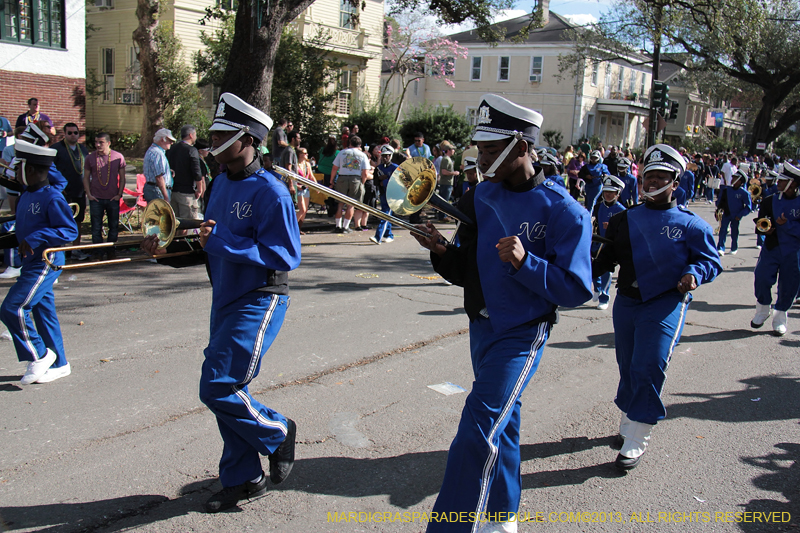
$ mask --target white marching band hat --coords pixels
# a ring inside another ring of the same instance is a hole
[[[626,170],[630,168],[631,164],[630,160],[624,157],[622,157],[617,159],[617,168],[620,169],[626,169]]]
[[[38,165],[50,167],[56,156],[57,152],[55,149],[37,145],[26,141],[21,138],[15,144],[15,154],[14,163],[21,161],[26,161],[33,165]]]
[[[208,131],[239,131],[224,144],[210,152],[214,156],[219,155],[244,134],[248,134],[260,142],[265,139],[273,124],[273,120],[265,113],[231,93],[223,93],[220,97],[211,127]]]
[[[543,117],[540,113],[516,104],[498,95],[492,94],[486,94],[482,96],[477,119],[478,124],[475,129],[472,137],[472,141],[492,141],[515,137],[520,133],[522,139],[535,144],[538,140],[539,132],[543,122]]]
[[[780,174],[778,175],[778,179],[791,179],[800,182],[800,169],[787,162],[783,162],[783,167]]]
[[[390,155],[394,154],[394,150],[391,146],[387,144],[382,146],[380,152],[381,155]]]
[[[619,193],[625,188],[625,184],[621,179],[616,176],[610,175],[604,175],[602,182],[603,184],[602,191],[611,191]]]
[[[686,162],[683,156],[677,150],[670,146],[665,144],[656,144],[647,149],[644,155],[644,164],[643,175],[652,170],[663,170],[676,173],[675,179],[679,179],[682,174],[686,171]]]
[[[34,123],[29,123],[22,134],[20,134],[20,139],[27,141],[32,144],[41,146],[47,144],[49,141],[49,136],[45,133]]]
[[[463,170],[465,171],[478,168],[477,167],[477,158],[475,157],[468,156],[463,159],[464,166]]]

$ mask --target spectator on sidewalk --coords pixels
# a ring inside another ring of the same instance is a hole
[[[335,190],[361,203],[364,196],[364,185],[372,168],[368,157],[361,148],[362,141],[357,135],[349,136],[350,148],[341,151],[337,156],[332,167],[332,178],[335,185]],[[335,233],[349,233],[353,231],[349,227],[355,211],[354,207],[340,202],[335,213]],[[342,209],[345,209],[344,221],[342,217]]]
[[[86,157],[83,185],[89,202],[92,233],[92,244],[98,244],[103,242],[102,228],[104,214],[108,221],[108,231],[107,242],[117,242],[120,201],[123,195],[126,180],[125,175],[126,162],[121,153],[111,149],[111,139],[108,133],[102,132],[97,135],[95,139],[96,150]],[[108,259],[113,259],[116,255],[113,248],[108,248]]]
[[[283,117],[278,120],[277,125],[274,129],[272,135],[271,153],[273,161],[280,165],[281,158],[284,151],[289,145],[286,128],[289,121],[284,117]]]
[[[13,129],[9,121],[6,117],[0,116],[0,154],[6,148],[7,142],[7,138],[13,136]]]
[[[194,146],[197,139],[196,128],[188,124],[181,127],[181,141],[174,143],[167,153],[167,157],[170,167],[174,172],[173,187],[170,197],[170,203],[177,217],[181,218],[202,219],[202,214],[200,210],[199,201],[205,191],[205,184],[203,180],[203,169],[199,152]]]
[[[414,143],[408,147],[408,151],[411,157],[424,157],[432,160],[432,153],[430,147],[424,143],[425,137],[422,132],[416,132],[414,139]]]
[[[41,121],[45,121],[51,130],[50,133],[55,134],[53,123],[49,116],[39,111],[39,102],[37,98],[33,97],[28,100],[27,102],[29,110],[19,116],[16,121],[15,127],[26,126],[29,124],[37,124]]]
[[[444,141],[439,145],[442,152],[442,160],[440,164],[439,177],[439,194],[445,201],[449,202],[452,193],[454,178],[458,176],[461,172],[454,170],[454,162],[452,158],[455,153],[455,147],[448,141]],[[440,211],[438,213],[438,220],[443,221],[447,219],[446,214]]]
[[[81,226],[85,218],[86,206],[86,196],[84,186],[85,159],[89,154],[88,148],[83,144],[79,143],[80,131],[75,123],[69,122],[64,127],[65,138],[52,146],[56,151],[55,163],[56,167],[67,180],[67,185],[63,192],[68,203],[74,203],[78,205],[78,213],[75,219],[77,226],[78,236],[72,245],[80,245],[81,237]],[[75,250],[71,255],[74,259],[81,260],[85,259],[89,256],[80,250]]]
[[[173,178],[166,152],[172,145],[175,139],[170,130],[166,128],[161,128],[154,135],[153,142],[145,154],[143,165],[143,173],[146,179],[146,183],[143,190],[143,198],[148,202],[158,198],[170,201],[170,194],[173,184]]]

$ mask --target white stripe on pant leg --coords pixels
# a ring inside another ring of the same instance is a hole
[[[35,295],[36,292],[43,282],[47,275],[50,269],[46,263],[44,269],[22,303],[17,310],[17,314],[20,321],[21,330],[24,341],[33,357],[34,361],[40,360],[35,348],[32,343],[28,334],[27,324],[25,318],[25,306],[28,305]]]
[[[261,355],[261,350],[263,346],[263,339],[270,321],[277,306],[279,298],[277,295],[272,295],[270,304],[262,320],[256,335],[254,346],[247,372],[245,377],[241,383],[245,384],[251,381]]]
[[[659,392],[659,397],[662,395],[664,387],[666,383],[666,372],[669,366],[674,349],[685,318],[685,314],[688,307],[688,300],[689,296],[687,292],[682,300],[679,321],[671,341],[666,363],[664,370],[665,377]]]
[[[284,435],[284,436],[288,434],[288,427],[280,422],[270,420],[265,417],[257,410],[253,408],[248,395],[238,386],[234,386],[233,391],[242,401],[251,415],[258,423],[271,428],[279,429]]]
[[[527,375],[529,373],[535,359],[535,355],[543,344],[545,334],[549,325],[549,322],[542,322],[539,326],[536,336],[531,346],[528,358],[510,395],[508,400],[492,428],[486,441],[490,449],[489,455],[484,466],[481,482],[481,490],[476,511],[476,520],[473,524],[472,532],[477,531],[480,516],[488,502],[488,487],[490,475],[498,456],[498,448],[492,442],[499,425],[505,418],[513,407],[519,396]]]

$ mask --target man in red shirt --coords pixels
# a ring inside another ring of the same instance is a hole
[[[120,153],[111,149],[109,133],[99,133],[95,139],[96,151],[88,155],[85,160],[84,187],[89,202],[93,244],[103,243],[102,224],[104,214],[108,220],[108,242],[117,242],[120,201],[123,195],[125,184],[125,159]],[[113,249],[108,252],[109,259],[116,257]]]

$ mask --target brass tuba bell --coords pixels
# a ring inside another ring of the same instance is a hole
[[[768,232],[772,228],[772,224],[771,219],[767,217],[764,217],[756,220],[756,229],[760,232],[764,233]]]
[[[748,190],[750,193],[753,201],[759,200],[762,194],[763,190],[761,183],[759,180],[754,179],[749,182]]]

